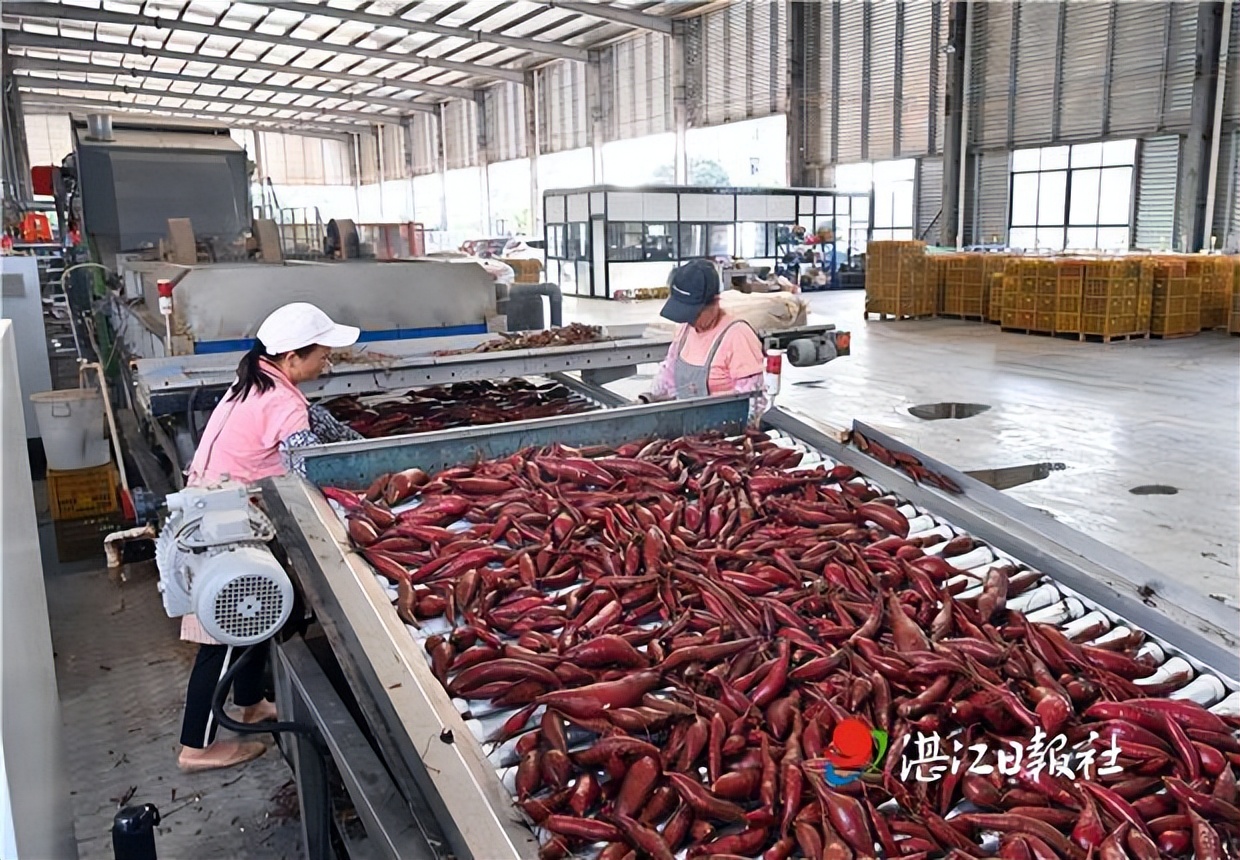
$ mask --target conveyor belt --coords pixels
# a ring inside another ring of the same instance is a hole
[[[449,385],[415,389],[401,396],[395,392],[359,397],[349,395],[319,401],[336,419],[342,421],[367,438],[384,438],[397,435],[583,413],[613,405],[596,399],[596,395],[571,377],[554,379],[539,377],[505,380],[485,380],[453,383]]]
[[[453,701],[430,672],[422,640],[440,630],[433,621],[416,630],[401,623],[391,605],[394,593],[348,545],[340,519],[325,500],[304,482],[278,478],[265,494],[282,540],[360,698],[368,699],[372,727],[391,756],[429,798],[453,851],[465,858],[536,857],[538,846],[522,815],[512,808],[513,745],[492,748],[481,741],[509,715],[484,703]],[[1038,571],[1038,583],[1012,602],[1033,618],[1065,628],[1095,620],[1109,630],[1122,625],[1147,632],[1150,653],[1167,666],[1186,670],[1185,686],[1204,675],[1215,677],[1224,693],[1235,694],[1234,653],[1219,645],[1211,621],[1197,617],[1192,627],[1171,624],[1158,612],[1105,580],[1124,580],[1124,559],[1081,537],[1071,542],[1042,525],[1030,526],[1031,512],[946,467],[921,459],[963,485],[966,495],[954,498],[920,486],[784,413],[771,414],[772,438],[806,452],[801,467],[847,463],[863,470],[861,481],[898,498],[916,534],[956,535],[967,529],[979,544],[967,558],[951,558],[951,563],[966,570],[952,586],[973,589],[993,564]],[[319,485],[364,486],[381,473],[417,466],[431,473],[456,463],[503,456],[528,445],[613,443],[652,436],[677,437],[712,427],[738,427],[746,406],[742,399],[626,408],[554,422],[525,422],[477,430],[328,446],[308,456],[307,472]],[[1206,695],[1211,705],[1221,696]]]

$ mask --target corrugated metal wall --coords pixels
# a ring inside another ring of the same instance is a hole
[[[1240,252],[1240,5],[1233,5],[1230,27],[1228,66],[1225,74],[1226,86],[1223,114],[1223,137],[1220,148],[1212,233],[1216,238],[1217,246],[1232,252]]]
[[[1179,172],[1180,138],[1176,136],[1163,136],[1144,140],[1139,152],[1133,243],[1135,247],[1153,250],[1166,250],[1174,247],[1177,230],[1176,217],[1176,195]]]
[[[1008,227],[1010,182],[1009,169],[1010,160],[1007,151],[983,153],[976,161],[977,178],[974,184],[975,211],[972,215],[973,230],[970,236],[966,231],[966,241],[979,244],[1006,243]]]
[[[487,161],[492,162],[522,158],[528,156],[525,88],[516,82],[506,82],[484,90],[484,108],[487,145]]]
[[[818,46],[815,67],[807,76],[807,90],[812,81],[821,95],[806,106],[806,161],[817,164],[875,161],[942,152],[941,116],[944,112],[945,56],[939,49],[945,36],[948,17],[946,2],[915,0],[895,3],[879,2],[846,2],[822,6],[818,31],[805,37]]]
[[[423,112],[412,115],[407,125],[411,158],[411,175],[423,175],[433,173],[437,170],[438,140],[437,118],[431,114]]]
[[[764,116],[784,111],[786,104],[787,32],[787,4],[781,0],[748,0],[686,22],[685,50],[688,121],[691,126],[700,127]],[[671,128],[670,91],[667,130]]]
[[[1195,62],[1197,4],[1191,3],[1116,2],[1102,3],[1091,0],[1068,0],[1064,2],[976,3],[972,83],[971,145],[982,148],[1043,145],[1058,142],[1082,142],[1101,138],[1188,130]]]
[[[671,63],[671,38],[657,33],[646,33],[637,37],[624,40],[606,49],[602,57],[602,103],[610,108],[605,111],[604,135],[607,140],[625,139],[667,132],[674,129]]]
[[[1240,253],[1240,128],[1233,128],[1224,132],[1220,148],[1212,233],[1217,247],[1232,253]],[[1206,242],[1211,240],[1207,235]]]
[[[543,152],[557,152],[589,146],[589,111],[586,84],[586,64],[563,60],[552,63],[536,72],[539,103],[540,140]]]
[[[1179,136],[1189,130],[1196,59],[1198,3],[1070,0],[1060,3],[1027,1],[1019,3],[974,3],[970,139],[980,183],[969,196],[965,224],[969,241],[991,241],[996,235],[1006,239],[1008,196],[1006,170],[999,167],[1012,149],[1128,137],[1146,138],[1137,172],[1138,198],[1134,239],[1138,245],[1169,242],[1174,235]]]
[[[476,102],[461,100],[454,100],[446,103],[443,110],[444,122],[444,150],[447,170],[479,165],[478,132],[478,111]]]
[[[943,160],[939,158],[924,158],[919,160],[916,188],[914,230],[915,238],[923,238],[933,244],[938,238],[938,225],[941,220],[943,171]]]

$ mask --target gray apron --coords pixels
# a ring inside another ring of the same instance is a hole
[[[734,320],[720,332],[714,341],[708,354],[705,365],[701,366],[691,364],[683,360],[681,354],[688,329],[687,325],[675,346],[677,350],[673,368],[676,394],[678,399],[709,396],[708,384],[710,372],[714,359],[724,337],[733,326],[749,324],[743,320]]]

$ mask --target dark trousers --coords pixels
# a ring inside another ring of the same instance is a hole
[[[194,748],[204,748],[213,743],[218,726],[212,711],[212,700],[220,678],[243,653],[243,649],[220,645],[201,645],[189,678],[181,736],[181,745]],[[267,661],[269,642],[265,641],[253,647],[260,653],[252,654],[232,678],[233,703],[240,707],[256,705],[263,700],[265,692],[265,672]]]

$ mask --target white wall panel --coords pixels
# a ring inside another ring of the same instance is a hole
[[[643,217],[643,204],[641,192],[609,192],[607,201],[608,219],[614,221],[641,221]],[[570,218],[570,220],[584,220],[576,218]]]

